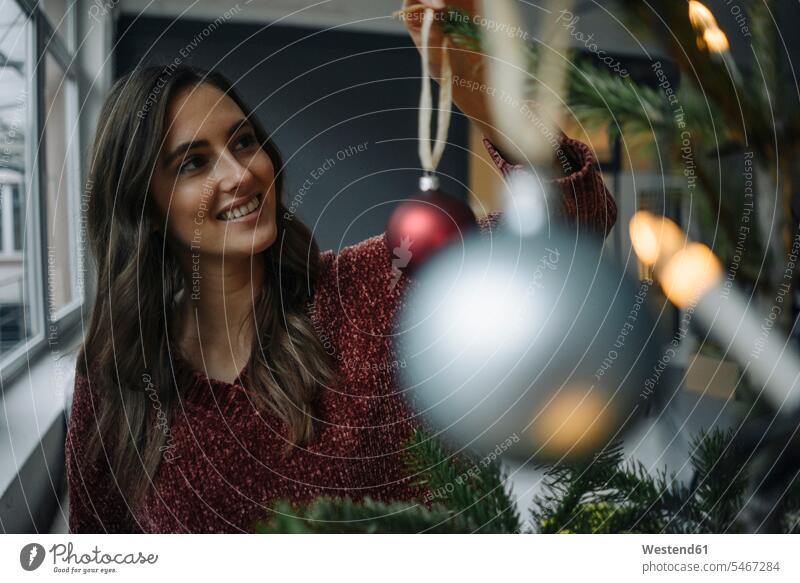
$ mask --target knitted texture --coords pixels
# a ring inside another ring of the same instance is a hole
[[[610,232],[617,219],[617,205],[607,189],[597,165],[596,157],[588,145],[560,134],[560,148],[557,154],[556,170],[564,176],[555,178],[553,182],[561,187],[561,205],[551,210],[554,219],[564,221],[569,225],[585,227],[604,237]],[[506,175],[512,172],[522,170],[524,166],[511,164],[488,139],[483,138],[483,142],[497,167]]]
[[[135,508],[128,507],[106,459],[88,460],[84,449],[90,433],[97,430],[97,415],[104,388],[77,374],[66,441],[67,473],[70,502],[68,523],[71,533],[137,532],[172,533],[252,532],[255,522],[265,518],[276,499],[287,498],[299,503],[322,495],[407,501],[411,507],[423,496],[403,462],[403,449],[414,428],[420,424],[397,386],[395,374],[405,363],[397,359],[392,346],[392,328],[409,281],[404,275],[396,282],[384,232],[338,252],[321,252],[321,272],[307,312],[327,352],[336,360],[342,382],[334,388],[323,388],[318,411],[319,429],[317,438],[306,448],[295,448],[285,457],[286,426],[272,413],[258,412],[251,399],[244,372],[232,384],[210,378],[194,370],[170,421],[169,456],[165,452],[144,502]],[[564,196],[564,212],[567,219],[607,234],[616,218],[616,207],[597,173],[589,147],[565,137],[562,143],[578,169],[558,181]],[[487,140],[487,148],[504,174],[514,169]],[[490,235],[500,216],[497,212],[479,220],[482,233]],[[173,365],[188,368],[189,364],[177,358]]]

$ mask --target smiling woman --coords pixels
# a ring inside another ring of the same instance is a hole
[[[92,462],[104,457],[125,509],[139,504],[166,448],[167,431],[153,431],[155,408],[169,418],[195,370],[206,370],[210,377],[230,382],[247,373],[255,407],[272,412],[285,427],[284,448],[307,445],[314,436],[313,409],[320,387],[334,384],[333,367],[304,311],[319,272],[319,252],[309,230],[298,221],[284,222],[282,204],[276,199],[282,183],[280,154],[224,78],[183,67],[138,69],[115,84],[100,116],[89,181],[91,186],[87,231],[100,282],[89,329],[78,359],[75,397],[76,409],[89,398],[89,385],[98,397],[96,427],[80,425],[80,410],[71,423],[67,444],[72,499],[71,524],[80,529],[84,510],[100,502],[93,493],[80,491]],[[175,375],[173,360],[185,364]],[[273,245],[280,230],[281,244]]]
[[[161,222],[165,223],[174,252],[185,261],[187,248],[200,249],[207,255],[227,255],[229,261],[247,259],[269,247],[276,239],[275,208],[275,169],[269,155],[261,148],[251,121],[244,114],[234,100],[214,85],[204,83],[182,89],[173,99],[167,115],[170,122],[151,182],[151,190]],[[197,191],[202,193],[198,204]]]

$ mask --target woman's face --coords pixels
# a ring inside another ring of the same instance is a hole
[[[197,265],[202,257],[249,257],[264,250],[274,243],[277,236],[275,174],[271,159],[260,146],[252,127],[234,101],[213,85],[205,83],[179,91],[173,98],[168,110],[167,129],[151,180],[151,192],[159,212],[157,224],[162,230],[167,217],[167,238],[185,256],[191,256],[193,263]]]

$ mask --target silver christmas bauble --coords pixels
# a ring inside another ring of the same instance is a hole
[[[615,437],[634,419],[644,400],[644,382],[657,360],[654,325],[646,304],[646,289],[634,284],[611,258],[602,253],[602,241],[588,233],[578,234],[552,227],[529,237],[501,228],[491,235],[476,232],[465,237],[464,243],[441,251],[421,268],[409,291],[396,323],[395,350],[407,365],[399,370],[399,380],[412,404],[431,427],[456,444],[518,458],[546,460],[591,453]]]

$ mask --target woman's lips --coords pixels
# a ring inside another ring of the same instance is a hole
[[[223,222],[230,223],[241,223],[250,221],[255,219],[259,216],[264,197],[263,193],[259,193],[256,197],[235,209],[218,214],[217,219]],[[247,213],[236,217],[232,214],[234,210]],[[226,213],[230,218],[225,218]]]

